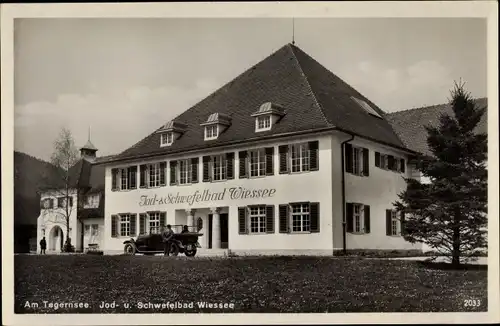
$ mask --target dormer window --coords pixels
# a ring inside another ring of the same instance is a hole
[[[373,116],[380,118],[382,118],[379,113],[375,110],[367,103],[363,100],[360,99],[353,96],[351,96],[351,99],[355,102],[367,113]]]
[[[205,126],[205,140],[207,140],[216,139],[218,135],[218,126],[216,125],[208,125],[210,126]]]
[[[207,121],[199,125],[204,126],[204,140],[212,140],[217,139],[219,135],[227,129],[231,124],[231,117],[227,115],[219,113],[213,113],[208,117]]]
[[[257,131],[262,131],[271,129],[271,115],[265,115],[257,117]]]
[[[173,132],[166,132],[161,134],[161,146],[169,146],[173,143],[174,137]]]
[[[178,121],[169,121],[157,131],[160,135],[160,147],[163,147],[172,145],[174,141],[180,137],[187,129],[187,125]]]
[[[266,102],[260,106],[259,110],[250,116],[255,117],[255,131],[258,132],[264,131],[271,130],[272,126],[280,120],[285,114],[285,110],[280,106],[270,102]]]

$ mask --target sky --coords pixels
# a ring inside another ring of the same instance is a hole
[[[14,30],[14,149],[48,161],[53,151],[53,143],[63,127],[70,129],[78,148],[86,143],[90,129],[92,143],[99,149],[98,156],[116,154],[131,146],[214,91],[292,40],[292,19],[270,18],[215,19],[211,18],[34,18],[15,19]],[[455,80],[461,79],[473,97],[487,97],[486,20],[478,18],[309,18],[295,20],[295,44],[387,112],[443,103],[447,102]]]

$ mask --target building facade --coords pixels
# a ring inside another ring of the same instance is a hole
[[[421,246],[407,243],[401,235],[405,217],[395,213],[392,204],[405,186],[404,177],[413,176],[412,165],[407,163],[415,153],[403,144],[385,118],[385,112],[294,45],[288,44],[239,76],[176,118],[166,123],[129,149],[100,164],[105,167],[105,199],[103,248],[107,252],[123,252],[124,241],[142,234],[157,232],[166,224],[171,224],[178,233],[183,225],[202,234],[199,240],[203,252],[219,253],[230,251],[235,255],[270,254],[300,254],[331,255],[334,251],[343,249],[420,250]]]

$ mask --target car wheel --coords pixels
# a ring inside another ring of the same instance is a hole
[[[194,249],[188,250],[185,251],[185,255],[188,257],[194,257],[196,254],[197,250],[195,247]]]
[[[174,256],[178,256],[179,252],[179,248],[177,244],[172,244],[170,248],[170,255]]]
[[[135,246],[129,243],[127,243],[124,248],[124,253],[128,255],[133,255],[136,253],[136,249]]]

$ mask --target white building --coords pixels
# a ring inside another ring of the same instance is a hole
[[[294,45],[288,44],[239,76],[203,100],[128,149],[103,163],[106,168],[104,227],[105,233],[103,245],[105,251],[122,251],[124,241],[141,233],[155,232],[161,224],[187,225],[203,234],[199,240],[204,251],[219,253],[228,249],[235,254],[316,254],[331,255],[334,250],[355,249],[419,250],[420,246],[407,243],[401,235],[401,218],[392,212],[392,204],[405,186],[402,176],[410,176],[408,157],[415,153],[403,144],[384,117],[385,112]]]
[[[409,163],[416,153],[424,151],[420,145],[428,119],[420,119],[416,135],[408,126],[416,122],[407,115],[387,114],[365,97],[294,45],[288,44],[246,71],[200,102],[120,154],[102,159],[95,159],[95,147],[82,150],[82,173],[81,201],[95,202],[99,209],[84,208],[72,217],[71,234],[77,249],[83,250],[93,242],[106,252],[123,253],[124,242],[141,234],[156,232],[167,223],[176,226],[186,225],[202,234],[199,240],[202,247],[199,253],[218,254],[230,251],[234,254],[302,254],[331,255],[338,250],[422,250],[421,245],[407,243],[401,235],[405,217],[394,213],[393,204],[406,186],[403,177],[421,177]],[[59,224],[49,224],[42,216],[38,234],[49,234],[48,249],[58,248],[57,233],[64,235],[65,229]],[[412,137],[419,141],[417,146],[412,145]],[[41,200],[51,198],[49,193]]]
[[[96,164],[101,158],[96,157],[97,148],[89,141],[80,149],[81,158],[70,170],[68,174],[62,173],[59,182],[56,180],[44,186],[53,189],[44,191],[41,195],[41,206],[40,215],[37,220],[38,237],[37,249],[40,253],[40,239],[45,236],[47,244],[47,253],[54,252],[61,252],[69,230],[71,242],[76,251],[82,251],[90,245],[101,247],[103,243],[104,229],[104,167]],[[64,180],[65,175],[69,175],[69,183],[71,187],[66,192]],[[69,228],[67,224],[67,216],[69,216]],[[66,211],[66,203],[68,203],[68,208]]]

